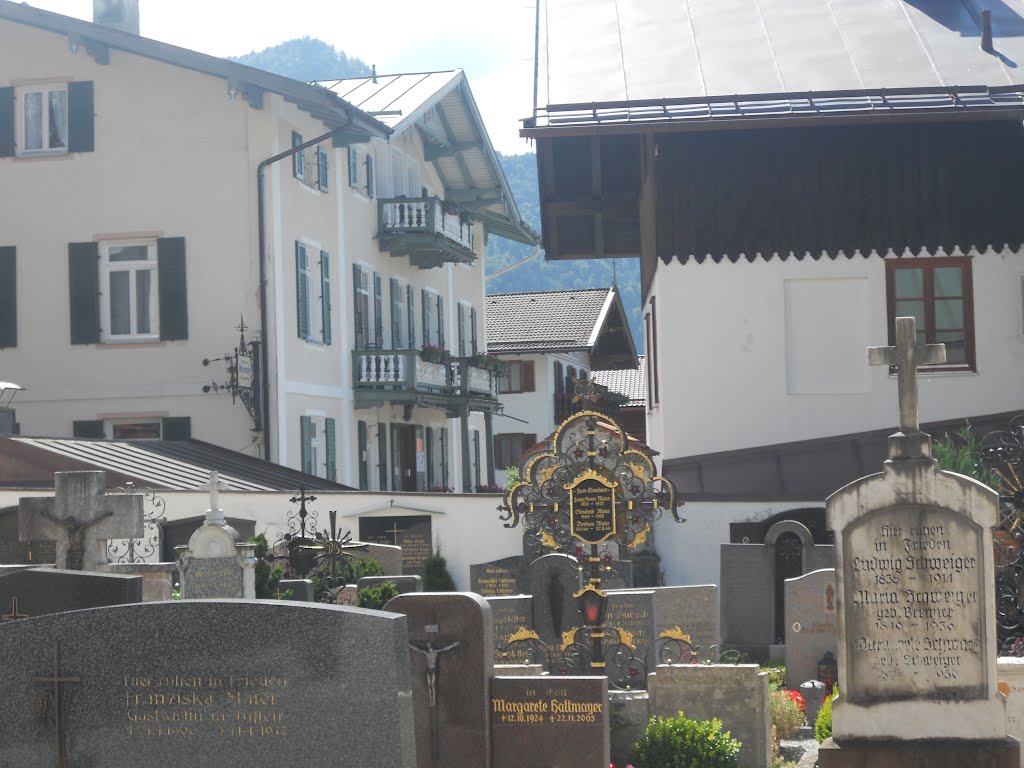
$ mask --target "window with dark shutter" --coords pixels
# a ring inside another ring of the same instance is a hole
[[[348,149],[348,177],[350,187],[358,188],[358,152],[355,147],[350,146]]]
[[[407,348],[411,349],[416,349],[416,343],[415,313],[414,302],[414,289],[410,286],[406,286],[407,296],[406,295],[407,304],[408,326]]]
[[[185,441],[191,439],[191,421],[190,417],[166,417],[162,419],[162,439],[170,441]]]
[[[443,298],[439,295],[437,297],[437,313],[438,335],[438,344],[442,349],[446,346],[445,331],[444,306]]]
[[[181,237],[159,238],[157,242],[157,262],[159,301],[159,328],[161,340],[170,341],[188,339],[188,321],[185,238]]]
[[[324,420],[325,447],[326,461],[326,479],[333,481],[337,480],[336,455],[336,448],[335,419],[329,417]]]
[[[312,417],[306,416],[300,416],[300,436],[301,458],[301,470],[307,474],[315,474],[312,462]]]
[[[93,152],[95,147],[94,122],[94,97],[92,81],[74,81],[68,83],[67,89],[68,117],[68,152]]]
[[[457,304],[457,334],[458,356],[462,357],[466,357],[466,339],[465,316],[465,310],[464,306],[461,302]]]
[[[431,326],[432,304],[433,306],[432,295],[425,289],[421,289],[422,338],[422,343],[423,347],[433,344],[435,344]]]
[[[304,168],[305,164],[304,157],[304,151],[298,151],[293,156],[293,174],[295,178],[304,179]],[[303,141],[301,134],[292,131],[292,147],[294,148],[302,145]]]
[[[17,301],[16,278],[16,247],[0,247],[0,348],[11,348],[17,346]]]
[[[444,426],[441,430],[440,450],[441,476],[441,484],[445,489],[449,488],[449,429]]]
[[[428,426],[425,431],[426,465],[426,485],[428,490],[434,487],[435,481],[435,477],[434,456],[435,452],[434,439],[434,429]]]
[[[389,282],[390,296],[391,326],[391,348],[396,350],[402,348],[403,344],[402,335],[402,324],[404,319],[401,312],[400,292],[402,288],[396,278],[390,278]]]
[[[373,198],[374,196],[374,170],[373,157],[368,153],[365,161],[366,171],[366,190],[367,196]]]
[[[308,274],[307,259],[305,247],[300,243],[296,241],[296,278],[297,300],[297,336],[303,339],[309,339],[309,315]]]
[[[105,435],[104,432],[104,422],[101,420],[77,420],[73,422],[73,435],[75,438],[90,439],[103,439]]]
[[[368,490],[369,463],[368,448],[368,436],[367,425],[365,421],[357,421],[357,456],[359,476],[358,481],[360,490]]]
[[[99,263],[99,251],[98,244],[94,242],[69,244],[70,328],[71,344],[83,344],[98,343],[100,338]]]
[[[328,155],[326,151],[317,147],[317,165],[318,169],[317,186],[320,191],[325,192],[329,191],[328,166]]]
[[[331,326],[331,303],[329,255],[326,251],[320,251],[321,312],[322,323],[321,334],[322,340],[324,344],[330,344],[332,339]]]
[[[377,349],[382,349],[384,342],[384,324],[383,311],[382,282],[380,274],[375,272],[373,276],[374,321],[374,338]]]
[[[387,429],[385,424],[379,423],[377,427],[378,470],[378,476],[379,490],[383,491],[388,489],[387,455]]]
[[[353,265],[354,320],[354,347],[358,350],[366,350],[368,329],[367,324],[369,307],[366,292],[366,282],[365,273],[359,265]]]
[[[477,328],[476,309],[472,307],[470,309],[470,325],[471,347],[471,355],[477,355],[479,351]]]
[[[2,87],[0,91],[0,157],[6,157],[13,156],[15,152],[15,92],[13,87]]]

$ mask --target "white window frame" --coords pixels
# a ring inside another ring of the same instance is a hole
[[[115,343],[159,340],[159,292],[157,258],[157,240],[153,238],[103,241],[99,243],[100,263],[101,325],[101,340],[105,343]],[[128,271],[130,333],[124,334],[113,334],[112,329],[111,300],[113,292],[111,285],[112,274]],[[149,332],[141,333],[137,331],[138,283],[134,276],[143,271],[149,272]],[[141,246],[147,248],[147,258],[143,261],[110,261],[111,250],[119,248]]]
[[[53,154],[66,154],[68,150],[70,120],[68,114],[68,91],[67,82],[24,86],[17,89],[16,116],[16,138],[19,156],[31,156]],[[51,108],[49,94],[59,92],[64,94],[64,146],[50,146],[49,124]],[[40,119],[40,147],[27,149],[28,141],[26,103],[28,95],[42,93],[42,113]]]
[[[358,284],[354,287],[360,298],[357,300],[364,306],[364,343],[366,348],[372,349],[376,343],[375,334],[375,311],[373,289],[373,280],[375,272],[372,266],[364,262],[355,262],[355,266],[359,269],[361,276],[365,281],[365,286]],[[352,311],[353,329],[355,335],[355,306]]]

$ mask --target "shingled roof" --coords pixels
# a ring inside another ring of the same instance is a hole
[[[638,367],[633,369],[611,370],[597,370],[592,372],[591,378],[595,383],[606,387],[609,391],[620,394],[627,398],[626,406],[646,406],[646,382],[645,359],[643,355],[638,355]]]

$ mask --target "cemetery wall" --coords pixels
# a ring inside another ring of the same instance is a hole
[[[885,271],[880,256],[865,258],[762,260],[714,263],[658,264],[651,295],[672,299],[656,301],[663,349],[658,357],[662,397],[649,419],[649,442],[665,459],[892,427],[891,407],[897,384],[883,368],[869,369],[864,363],[864,349],[887,337]],[[1024,254],[1003,251],[973,260],[973,286],[976,303],[974,334],[978,359],[986,362],[979,376],[922,375],[921,422],[1019,409],[1020,395],[1004,382],[1021,378],[1020,274],[1024,271]],[[696,328],[713,316],[716,332],[688,336],[686,354],[670,354],[673,328]],[[689,370],[695,360],[714,360],[715,376],[694,376]]]

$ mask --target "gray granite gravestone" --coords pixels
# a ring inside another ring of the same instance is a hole
[[[342,733],[345,763],[383,768],[412,768],[415,764],[406,624],[403,616],[376,611],[274,601],[170,601],[63,613],[10,623],[3,630],[5,662],[0,669],[0,765],[22,768],[51,768],[55,765],[125,768],[178,765],[184,760],[222,766],[302,765],[306,768],[335,768],[338,764],[338,738]]]
[[[939,470],[932,456],[931,438],[918,427],[916,365],[944,362],[943,345],[918,346],[914,318],[896,318],[896,346],[870,349],[870,363],[897,367],[901,430],[889,438],[889,455],[882,472],[856,480],[827,498],[826,518],[836,542],[839,697],[834,701],[832,737],[818,750],[821,768],[844,768],[855,765],[926,765],[935,767],[981,765],[1003,768],[1019,765],[1020,743],[1008,736],[1004,695],[997,689],[996,618],[992,531],[998,519],[998,496],[994,490],[962,475]]]
[[[425,565],[432,552],[433,545],[431,515],[414,515],[412,516],[393,516],[365,517],[359,519],[359,541],[402,547],[402,566],[401,573],[425,576]]]
[[[392,574],[404,574],[402,551],[401,547],[390,545],[366,542],[357,542],[366,546],[365,550],[352,549],[347,552],[355,560],[374,560],[381,564],[382,572]]]
[[[836,654],[837,598],[834,569],[823,569],[786,581],[786,634],[785,655],[787,687],[793,689],[810,680],[819,680],[818,665],[826,653]],[[816,717],[818,708],[809,699],[806,713],[809,721]]]
[[[490,753],[490,733],[488,727],[489,686],[493,673],[494,648],[491,609],[482,597],[473,593],[408,593],[394,598],[385,606],[386,610],[405,614],[408,621],[409,648],[408,657],[411,668],[418,768],[441,766],[448,768],[487,768],[487,757]]]
[[[719,643],[718,624],[717,587],[713,585],[695,585],[693,586],[655,587],[644,590],[626,590],[627,592],[648,591],[654,593],[655,637],[668,630],[679,630],[690,637],[690,643],[697,651],[699,658],[707,660],[713,652],[711,648]]]
[[[605,627],[613,627],[629,633],[622,638],[627,645],[631,645],[637,657],[646,662],[648,671],[652,670],[655,663],[654,644],[657,637],[657,615],[654,591],[649,590],[609,592],[605,621]]]
[[[172,599],[174,574],[177,569],[177,564],[173,562],[160,563],[152,562],[130,562],[126,563],[107,563],[102,566],[101,572],[125,576],[138,576],[142,579],[143,589],[143,601],[150,602],[164,601]]]
[[[492,597],[486,598],[491,607],[494,627],[495,662],[501,664],[524,664],[529,660],[526,655],[504,650],[513,636],[522,631],[532,629],[532,598],[527,595]]]
[[[610,764],[610,734],[608,696],[608,682],[606,677],[499,677],[491,681],[490,712],[493,748],[493,768],[504,768],[576,766],[583,768],[602,768]]]
[[[486,597],[498,597],[523,594],[526,587],[524,572],[527,562],[523,556],[513,556],[493,561],[470,565],[470,590]]]
[[[108,561],[106,540],[120,538],[141,538],[144,533],[142,494],[106,494],[106,472],[95,472],[58,472],[54,474],[55,493],[54,497],[28,497],[19,499],[19,538],[23,541],[53,540],[56,548],[54,561],[57,568],[94,571]]]
[[[307,579],[281,579],[278,583],[278,588],[282,593],[291,592],[291,596],[287,598],[281,598],[301,602],[314,602],[315,598],[314,586],[311,580]]]
[[[141,576],[125,576],[40,567],[11,570],[0,568],[0,621],[39,616],[75,610],[143,602],[143,580]]]
[[[530,565],[527,573],[528,593],[532,596],[533,628],[543,642],[550,644],[556,641],[561,644],[563,633],[581,625],[575,595],[580,590],[580,577],[576,558],[563,554],[549,554],[534,560]]]
[[[377,587],[386,582],[392,583],[400,594],[423,591],[422,577],[415,575],[410,575],[406,576],[396,575],[390,576],[368,576],[360,578],[357,583],[357,590]]]
[[[34,541],[19,541],[19,511],[17,506],[0,509],[0,564],[45,565],[53,565],[56,553],[55,542],[50,540]]]
[[[219,506],[218,492],[221,486],[218,481],[217,472],[211,472],[208,487],[210,494],[210,507],[206,513],[206,523],[194,532],[187,546],[178,548],[181,579],[181,591],[183,599],[232,599],[236,598],[255,599],[255,544],[240,543],[238,533],[225,522],[223,511]]]

